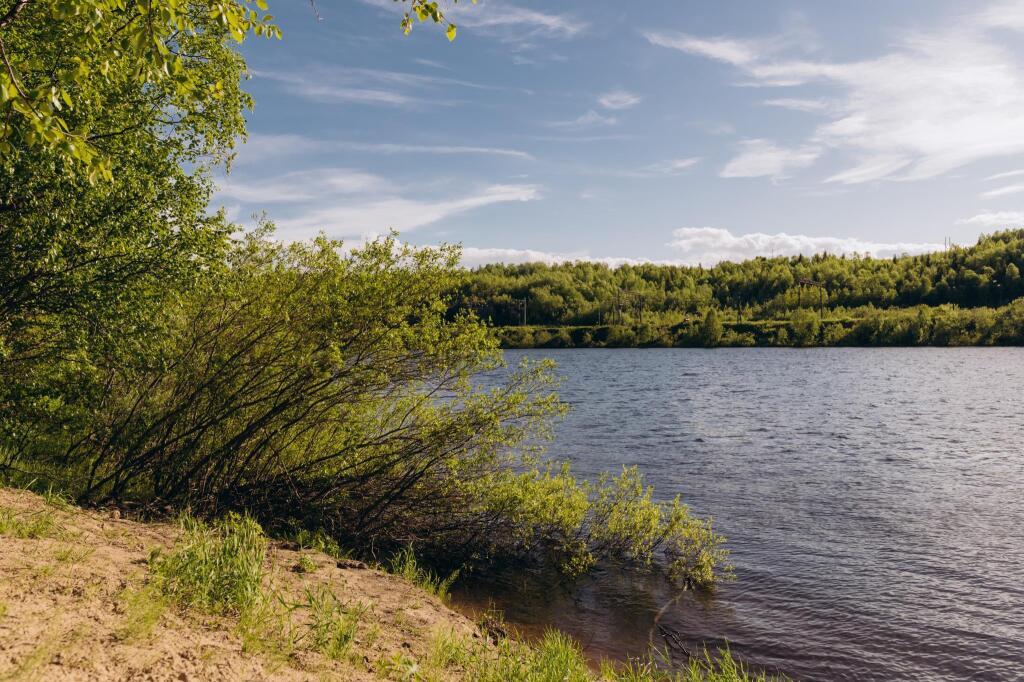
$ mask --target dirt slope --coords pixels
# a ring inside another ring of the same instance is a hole
[[[0,488],[0,680],[350,680],[401,679],[428,657],[439,633],[453,632],[462,637],[480,638],[475,624],[415,586],[377,570],[340,563],[319,552],[293,551],[272,542],[267,561],[270,581],[279,594],[298,599],[309,588],[328,587],[344,604],[364,607],[354,642],[342,660],[332,660],[302,644],[302,627],[289,629],[297,642],[244,640],[236,619],[203,615],[153,603],[144,590],[148,571],[147,557],[154,547],[171,547],[180,531],[176,525],[139,523],[96,512],[49,504],[36,494]],[[16,521],[23,532],[12,531],[2,532],[3,515]],[[297,571],[301,555],[306,556],[304,573]],[[34,523],[34,533],[23,530]]]

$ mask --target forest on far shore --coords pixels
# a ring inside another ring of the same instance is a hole
[[[487,265],[470,271],[453,296],[453,309],[473,312],[497,328],[504,348],[563,347],[897,345],[1016,345],[1024,343],[1024,228],[983,235],[975,245],[919,255],[888,258],[829,254],[752,259],[740,263],[724,262],[709,268],[645,264],[616,267],[585,261],[560,264]]]

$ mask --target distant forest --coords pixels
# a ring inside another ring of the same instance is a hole
[[[857,255],[822,255],[751,259],[740,263],[724,262],[710,268],[642,264],[616,267],[583,261],[561,264],[487,265],[470,271],[453,296],[453,312],[471,311],[498,328],[504,347],[525,347],[831,345],[1024,345],[1024,228],[982,236],[975,245],[926,254],[883,259]]]

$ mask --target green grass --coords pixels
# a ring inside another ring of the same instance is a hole
[[[0,508],[0,534],[21,539],[51,538],[58,537],[61,533],[60,527],[51,511],[44,511],[19,513],[7,508]]]
[[[124,624],[115,632],[115,636],[121,641],[137,641],[147,639],[169,606],[169,598],[153,585],[151,584],[137,589],[127,587],[120,595],[126,614]]]
[[[182,517],[183,535],[171,552],[166,554],[156,550],[151,556],[150,565],[161,591],[180,605],[221,614],[240,614],[263,600],[264,563],[266,556],[267,540],[260,526],[250,518],[232,514],[209,525],[189,516]]]
[[[445,601],[449,599],[449,591],[452,584],[458,577],[458,571],[454,572],[444,579],[419,565],[412,547],[406,547],[393,556],[388,564],[389,572],[419,587],[425,591]]]
[[[590,667],[579,644],[570,637],[556,630],[548,630],[539,642],[529,643],[506,637],[502,638],[494,645],[488,646],[481,641],[458,636],[453,632],[442,632],[435,634],[428,657],[424,660],[423,679],[441,678],[440,671],[460,670],[467,680],[475,682],[766,682],[786,679],[753,672],[735,660],[726,647],[713,654],[705,650],[702,655],[691,660],[681,669],[666,665],[666,661],[654,654],[624,663],[603,662],[598,673]]]
[[[407,654],[400,652],[396,652],[377,661],[377,674],[385,679],[400,682],[417,682],[423,678],[420,668],[416,660]]]
[[[317,568],[317,563],[309,557],[305,555],[300,555],[296,563],[293,568],[294,571],[298,573],[309,573],[314,572]]]
[[[347,656],[355,639],[361,619],[367,608],[361,604],[348,608],[340,602],[333,592],[322,586],[316,590],[307,589],[307,606],[309,610],[309,633],[313,648],[333,660],[342,660]]]
[[[95,548],[87,547],[77,547],[73,545],[67,545],[55,550],[54,557],[59,563],[66,564],[77,564],[89,558],[95,552]]]
[[[351,557],[351,552],[342,548],[337,541],[321,529],[311,531],[305,528],[300,528],[286,535],[284,539],[290,540],[298,545],[300,549],[319,551],[337,560],[347,559]]]

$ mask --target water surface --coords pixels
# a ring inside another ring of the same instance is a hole
[[[577,474],[591,475],[626,464],[639,466],[662,498],[681,493],[697,514],[714,516],[717,530],[728,537],[737,579],[708,600],[687,596],[676,603],[654,582],[606,572],[576,586],[554,586],[538,576],[519,576],[464,590],[458,597],[467,605],[479,605],[485,592],[511,621],[530,629],[552,624],[575,634],[593,656],[620,657],[645,651],[656,611],[665,607],[664,624],[690,648],[726,643],[744,660],[806,680],[962,679],[1024,680],[1024,398],[1024,349],[834,349],[697,349],[507,351],[510,364],[522,357],[554,357],[565,380],[560,393],[573,409],[559,427],[550,454],[572,461]]]

